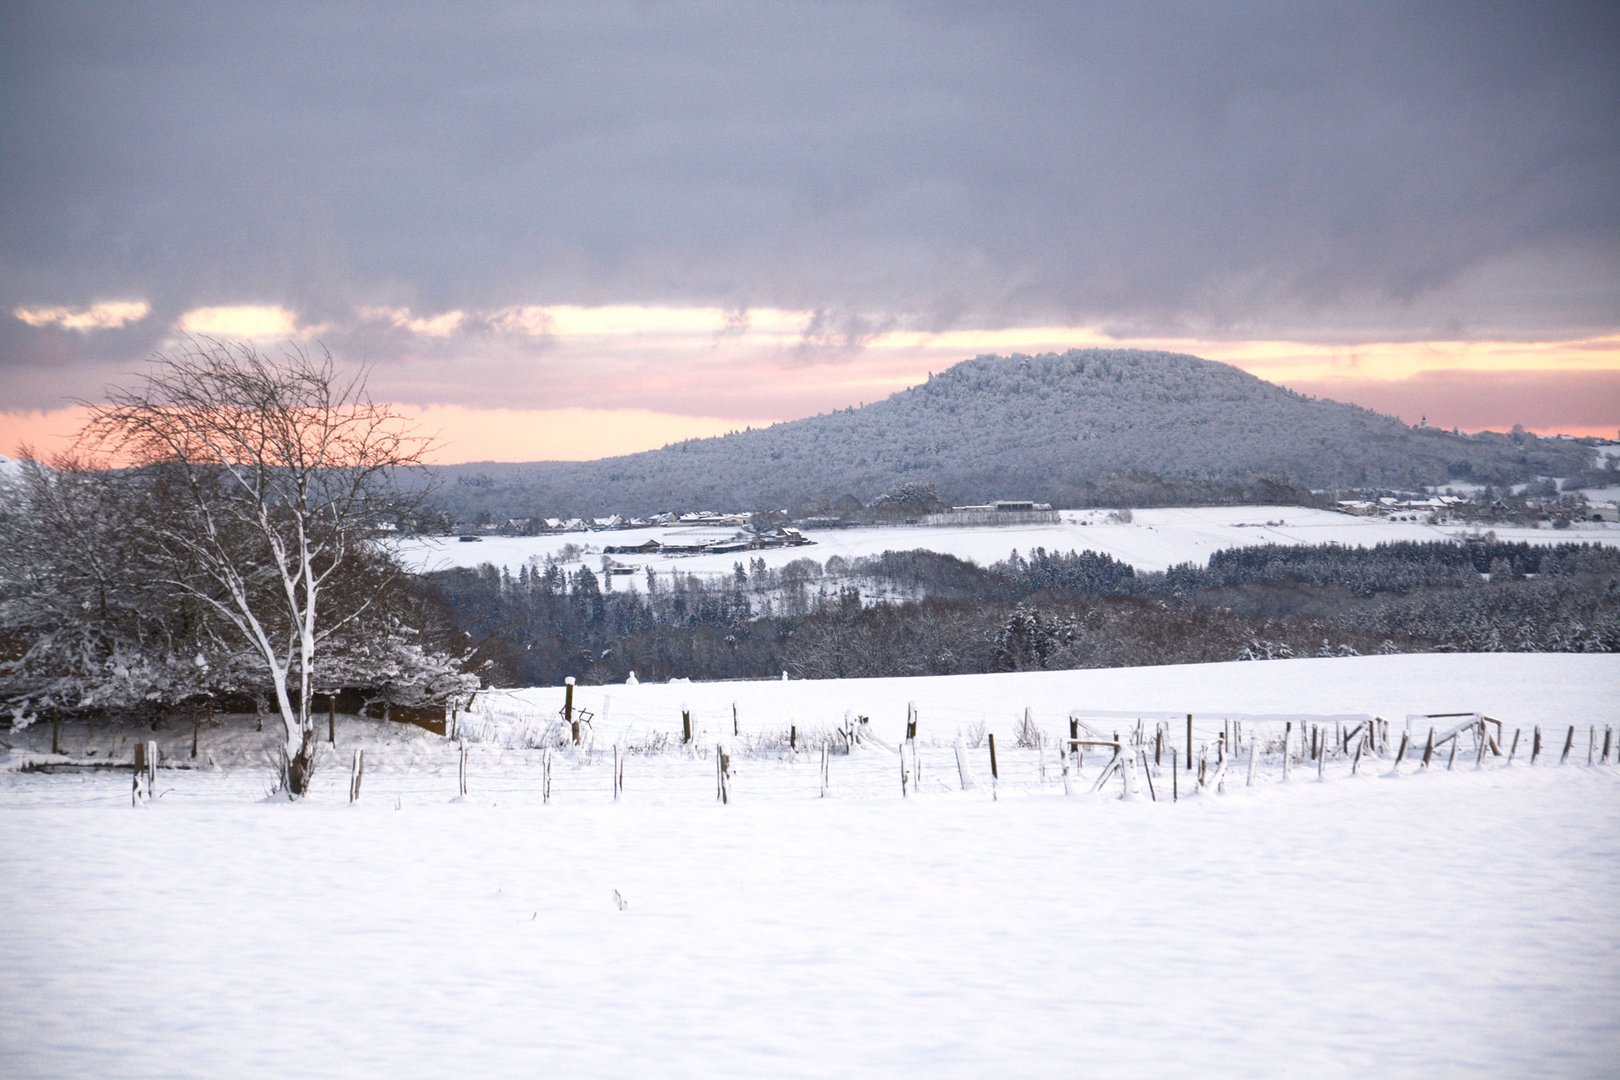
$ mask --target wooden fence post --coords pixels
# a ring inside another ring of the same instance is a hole
[[[911,742],[915,740],[917,732],[918,720],[918,714],[915,702],[908,702],[907,711],[906,736],[906,741]]]
[[[1422,761],[1422,764],[1425,770],[1430,766],[1434,747],[1434,742],[1435,728],[1431,725],[1428,733],[1426,745]]]
[[[1575,731],[1575,725],[1570,725],[1567,736],[1565,745],[1561,754],[1560,763],[1562,765],[1567,763],[1567,759],[1572,748]]]
[[[821,790],[820,797],[827,798],[829,786],[830,746],[824,744],[821,751]]]
[[[1397,756],[1392,766],[1391,775],[1397,774],[1399,767],[1402,762],[1409,743],[1409,733],[1403,732],[1401,742],[1398,749]]]
[[[717,745],[716,757],[717,761],[718,786],[717,797],[722,804],[729,804],[730,766],[730,757],[723,745]]]
[[[329,696],[329,707],[328,711],[329,729],[329,745],[335,746],[335,693]]]
[[[1603,747],[1602,762],[1606,764],[1609,760],[1613,735],[1613,728],[1606,725]]]
[[[1542,745],[1541,729],[1538,724],[1533,727],[1531,763],[1534,766],[1538,760]]]
[[[738,706],[734,700],[732,709],[733,713],[734,736],[740,736],[740,722],[738,714]]]
[[[552,749],[548,747],[542,751],[542,792],[543,804],[549,804],[552,784]]]
[[[613,801],[618,803],[622,790],[622,752],[619,744],[615,743],[613,747],[613,764],[612,787]]]
[[[1254,780],[1256,768],[1257,748],[1256,740],[1250,740],[1249,747],[1249,753],[1246,786],[1252,787]]]
[[[1177,750],[1173,745],[1170,749],[1172,759],[1171,766],[1173,804],[1179,800],[1179,770],[1177,762]]]
[[[580,722],[577,717],[573,716],[573,674],[562,680],[562,723],[569,725],[569,736],[573,741],[573,745],[580,746]],[[467,709],[474,708],[468,702]]]
[[[1193,747],[1193,715],[1189,713],[1186,717],[1186,766],[1189,773],[1192,769]]]
[[[683,744],[691,744],[693,741],[693,736],[690,710],[683,704],[681,715],[682,716]]]
[[[461,797],[465,798],[468,793],[468,761],[469,751],[467,746],[463,744],[460,748],[459,757],[459,792]]]
[[[356,802],[360,795],[364,764],[364,750],[356,747],[352,760],[351,768],[350,803]]]
[[[995,745],[995,737],[993,733],[989,733],[987,737],[992,778],[995,782],[999,780],[999,775]]]
[[[150,801],[155,795],[155,772],[158,755],[157,745],[154,739],[136,744],[134,751],[132,790],[132,805],[138,805],[143,801]]]
[[[1514,733],[1507,764],[1511,766],[1515,756],[1521,732],[1517,727]]]
[[[1291,768],[1291,734],[1292,722],[1288,720],[1285,724],[1283,752],[1283,781],[1287,782],[1290,778]]]
[[[193,736],[190,754],[190,759],[195,760],[198,756],[199,751],[200,735],[201,715],[199,712],[194,718],[194,723]],[[55,737],[53,732],[53,742]]]
[[[796,725],[790,725],[790,751],[796,753],[797,748],[796,745]]]
[[[954,746],[959,772],[959,779],[961,790],[967,790],[974,786],[969,776],[965,745],[962,739],[958,737]]]

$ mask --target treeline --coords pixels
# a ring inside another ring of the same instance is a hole
[[[1408,651],[1620,651],[1620,551],[1589,545],[1542,546],[1484,541],[1467,544],[1397,543],[1368,548],[1260,547],[1217,552],[1206,567],[1183,565],[1147,574],[1097,552],[1015,552],[989,568],[922,550],[856,558],[800,559],[775,569],[756,557],[720,581],[672,571],[644,571],[634,592],[584,568],[568,574],[557,564],[511,572],[488,566],[439,572],[429,578],[449,614],[474,641],[489,678],[505,684],[553,684],[570,675],[591,682],[674,678],[865,677],[1158,664]]]

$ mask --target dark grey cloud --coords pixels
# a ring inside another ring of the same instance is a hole
[[[661,303],[816,310],[820,327],[858,342],[862,327],[950,328],[1075,320],[1134,333],[1357,339],[1437,336],[1569,336],[1614,331],[1620,295],[1620,12],[1606,4],[837,4],[71,4],[0,5],[0,366],[9,406],[42,405],[70,359],[102,373],[155,346],[180,312],[203,304],[288,303],[309,323],[348,320],[359,305],[404,305],[422,313],[521,304]],[[134,296],[154,305],[144,323],[94,336],[27,327],[7,316],[16,305],[85,303]],[[347,332],[343,340],[387,359],[411,348],[438,358],[448,346]]]

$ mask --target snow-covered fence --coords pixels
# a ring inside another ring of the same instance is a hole
[[[1525,767],[1518,753],[1529,745],[1533,761],[1552,746],[1540,726],[1519,728],[1481,714],[1453,714],[1442,731],[1415,715],[1391,747],[1386,725],[1377,717],[1194,715],[1194,762],[1190,771],[1181,750],[1187,713],[1102,715],[1077,710],[1064,719],[1077,738],[1055,738],[1035,732],[1033,746],[1008,748],[1001,737],[1035,723],[1025,710],[1009,711],[1001,732],[985,731],[986,758],[976,761],[960,733],[926,741],[913,709],[905,721],[917,736],[889,745],[852,711],[842,733],[823,727],[808,739],[797,723],[776,734],[756,728],[713,741],[710,732],[695,732],[695,746],[679,745],[678,713],[663,725],[616,729],[614,746],[571,745],[567,734],[540,749],[494,741],[424,739],[376,724],[354,728],[343,753],[322,742],[311,798],[359,801],[363,782],[366,806],[464,798],[498,804],[687,803],[708,793],[726,803],[830,798],[868,800],[893,798],[897,770],[903,797],[1028,798],[1068,791],[1079,797],[1146,797],[1178,802],[1185,786],[1191,795],[1214,796],[1229,788],[1234,766],[1245,768],[1245,788],[1288,782],[1304,759],[1323,782],[1373,779],[1472,761],[1474,769]],[[202,798],[262,798],[275,782],[260,737],[252,738],[252,717],[242,717],[236,733],[216,733],[204,767],[186,757],[189,725],[160,739],[125,740],[116,759],[48,760],[51,731],[41,731],[36,758],[0,774],[0,803],[19,797],[27,770],[71,772],[116,766],[136,801],[152,798],[161,768],[166,803]],[[1602,767],[1615,759],[1614,728],[1589,725],[1587,761],[1575,752],[1579,725],[1560,724],[1555,731],[1562,765]],[[79,797],[97,801],[93,784],[80,780]],[[974,783],[974,769],[989,766],[989,784]],[[132,756],[141,766],[133,780],[128,779]],[[1416,746],[1423,727],[1421,764]]]

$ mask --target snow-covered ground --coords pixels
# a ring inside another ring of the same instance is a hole
[[[614,555],[614,560],[633,567],[714,576],[729,574],[736,562],[761,558],[773,568],[802,557],[824,563],[832,556],[851,558],[894,550],[930,550],[986,565],[1041,546],[1050,551],[1091,550],[1106,553],[1141,570],[1161,570],[1181,562],[1206,563],[1210,554],[1221,549],[1268,544],[1335,544],[1364,547],[1392,541],[1446,541],[1480,530],[1399,522],[1298,507],[1263,506],[1145,509],[1132,511],[1131,522],[1114,521],[1107,510],[1063,511],[1061,524],[972,527],[903,526],[806,531],[814,545],[721,555]],[[604,546],[636,546],[648,540],[686,545],[730,538],[737,530],[675,527],[559,534],[536,537],[486,537],[479,541],[409,539],[400,545],[409,566],[422,570],[495,564],[516,573],[527,562],[559,555],[568,544],[589,550],[583,559],[564,564],[569,572],[583,565],[599,571]],[[1591,542],[1620,546],[1620,526],[1593,524],[1567,529],[1496,529],[1497,537],[1538,543]],[[617,588],[641,588],[640,573],[616,579]]]
[[[1620,1055],[1620,964],[1612,903],[1620,891],[1620,767],[1586,764],[1587,732],[1617,723],[1620,657],[1514,655],[1383,657],[907,680],[576,687],[576,705],[593,711],[594,753],[557,753],[558,791],[548,805],[535,796],[536,752],[512,749],[562,704],[561,688],[487,697],[461,718],[478,754],[466,798],[456,797],[455,747],[438,736],[341,717],[327,787],[301,805],[262,801],[261,765],[164,774],[156,802],[132,810],[125,773],[25,774],[0,768],[0,902],[9,935],[0,982],[0,1056],[6,1076],[516,1075],[606,1076],[1610,1076]],[[1075,710],[1099,726],[1192,711],[1200,745],[1240,713],[1250,744],[1287,715],[1378,713],[1403,730],[1408,714],[1482,711],[1525,733],[1541,724],[1549,742],[1538,765],[1469,752],[1452,769],[1337,757],[1284,783],[1273,767],[1252,787],[1234,770],[1225,788],[1170,802],[1145,798],[1063,793],[1051,755],[1041,784],[1033,751],[1010,752],[1012,777],[992,796],[983,747],[970,750],[978,786],[961,791],[949,744],[981,723],[1008,746],[1026,708],[1049,735]],[[713,743],[750,747],[786,724],[836,725],[846,709],[870,716],[876,743],[898,737],[912,701],[929,747],[922,790],[901,798],[894,753],[870,746],[833,760],[830,798],[819,798],[819,754],[743,755],[730,805],[713,801]],[[683,703],[696,717],[704,752],[632,757],[621,800],[611,798],[609,741],[643,744],[678,730]],[[348,754],[358,745],[379,760],[358,803],[346,803]],[[247,762],[248,733],[205,733],[202,755]],[[12,766],[50,741],[39,726],[4,736]],[[114,754],[109,736],[65,731],[73,757]],[[1567,766],[1557,762],[1569,724],[1582,731]],[[191,732],[157,732],[175,757]]]

